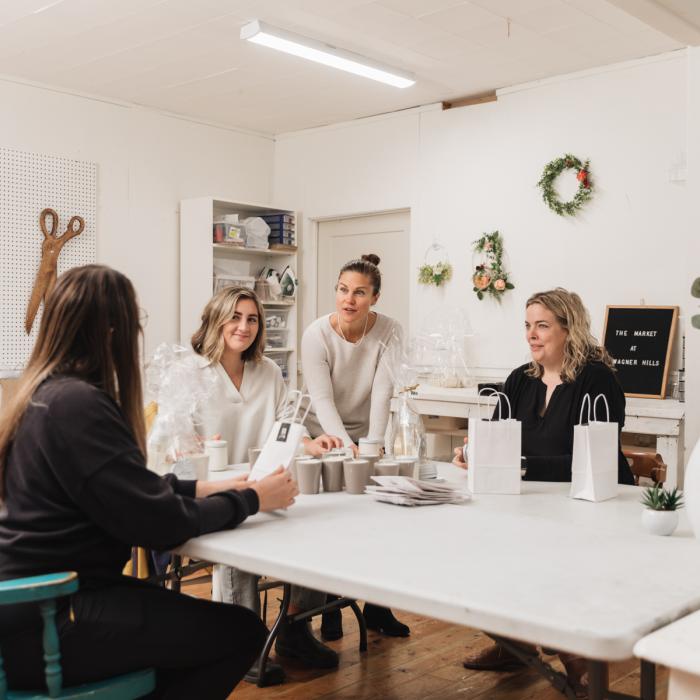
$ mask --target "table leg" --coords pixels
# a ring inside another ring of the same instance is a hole
[[[677,436],[657,436],[656,447],[657,451],[662,457],[667,466],[667,475],[664,487],[668,489],[672,489],[679,485],[679,456],[678,452],[679,440]]]
[[[640,694],[640,700],[655,700],[656,696],[656,673],[655,664],[642,660],[641,665]]]
[[[588,694],[589,700],[605,700],[608,694],[608,671],[607,664],[600,661],[588,659]]]
[[[283,583],[283,596],[278,615],[269,633],[263,649],[259,658],[257,686],[264,687],[263,678],[266,663],[270,653],[272,645],[278,634],[281,625],[287,615],[291,596],[291,585],[287,583]]]

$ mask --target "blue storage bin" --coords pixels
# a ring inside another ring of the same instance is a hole
[[[294,224],[294,218],[295,218],[293,214],[269,214],[267,215],[263,215],[259,217],[266,221],[267,224],[271,226],[274,224],[280,225],[281,224]]]
[[[293,245],[295,242],[295,238],[294,234],[277,234],[271,233],[268,238],[269,243],[276,243],[288,245]]]
[[[287,224],[273,223],[268,225],[271,231],[276,232],[282,231],[283,232],[294,232],[295,228],[294,224]]]

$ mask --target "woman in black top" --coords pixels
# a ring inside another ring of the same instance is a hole
[[[59,600],[58,625],[65,685],[76,685],[148,667],[156,669],[158,698],[226,698],[257,657],[266,638],[266,628],[257,616],[245,608],[194,599],[120,575],[132,545],[168,550],[198,535],[234,527],[258,511],[291,506],[297,490],[287,473],[281,471],[248,487],[243,479],[212,483],[157,476],[145,468],[145,434],[138,356],[138,309],[132,284],[125,276],[109,268],[94,265],[71,269],[60,278],[45,307],[38,339],[16,395],[0,419],[0,580],[66,570],[78,571],[81,589],[69,600]],[[37,689],[44,685],[41,619],[34,604],[0,606],[0,642],[10,689]]]
[[[609,408],[609,420],[617,423],[621,432],[625,418],[625,396],[615,374],[611,357],[591,334],[589,316],[579,296],[558,288],[531,296],[526,305],[525,331],[532,358],[531,362],[514,370],[507,379],[503,390],[510,402],[514,418],[522,422],[522,452],[524,459],[525,479],[540,481],[570,481],[574,426],[579,422],[583,398],[587,393],[593,399],[600,394],[605,395]],[[634,484],[633,476],[618,443],[618,482],[624,484]],[[456,449],[454,463],[466,468],[462,450]],[[599,401],[598,410],[605,410]]]
[[[522,449],[525,479],[541,481],[571,481],[574,426],[579,422],[583,398],[587,393],[593,399],[600,394],[605,395],[609,408],[609,420],[617,423],[621,432],[625,417],[625,397],[614,371],[611,357],[591,334],[589,316],[579,296],[560,288],[530,296],[526,304],[525,336],[530,348],[531,362],[514,370],[505,381],[504,392],[509,399],[514,417],[522,423]],[[494,645],[466,658],[464,667],[480,670],[509,670],[524,664],[498,644]],[[584,686],[586,662],[579,657],[561,653],[560,657],[566,668],[570,683],[581,697],[587,696]],[[630,468],[621,451],[618,437],[618,482],[625,484],[634,484]],[[461,449],[456,449],[453,464],[467,468]]]

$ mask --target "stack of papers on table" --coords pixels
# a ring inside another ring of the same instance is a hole
[[[388,503],[407,506],[443,504],[441,503],[461,504],[467,502],[470,498],[470,494],[456,486],[451,484],[420,481],[406,477],[396,476],[373,476],[372,478],[379,486],[366,486],[366,492],[378,501]]]

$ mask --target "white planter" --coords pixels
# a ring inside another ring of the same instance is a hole
[[[642,523],[644,527],[650,534],[664,536],[671,535],[675,530],[678,524],[678,510],[671,511],[655,510],[644,508],[642,515]]]

